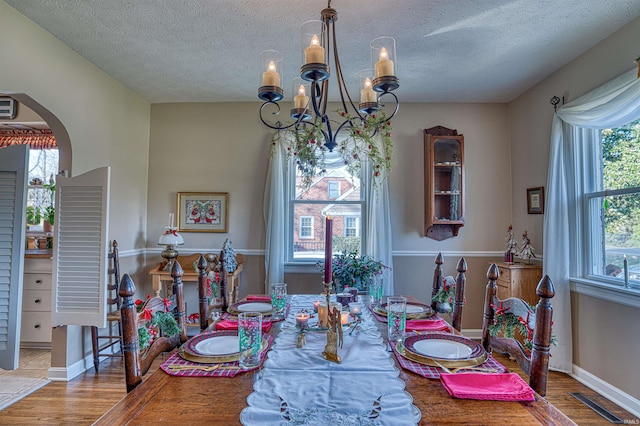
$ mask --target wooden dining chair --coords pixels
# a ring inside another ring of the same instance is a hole
[[[555,296],[554,284],[547,274],[540,281],[536,290],[539,300],[534,312],[526,302],[518,298],[498,299],[496,281],[499,275],[497,264],[492,264],[487,273],[488,282],[486,287],[483,318],[482,335],[482,345],[489,354],[493,350],[508,355],[517,362],[520,367],[529,377],[529,386],[541,396],[545,396],[548,376],[548,368],[552,335],[552,307],[549,300]],[[533,346],[529,355],[521,343],[517,339],[491,336],[489,326],[495,323],[497,309],[504,313],[511,313],[526,320],[529,327],[533,329]]]
[[[107,304],[107,323],[106,334],[101,335],[98,327],[92,326],[91,329],[92,347],[94,368],[96,373],[99,371],[100,356],[113,357],[122,357],[122,326],[120,320],[120,316],[121,300],[118,294],[118,290],[120,285],[120,274],[118,248],[117,240],[113,240],[111,244],[111,248],[108,254],[108,276],[106,292]],[[118,350],[114,353],[114,346],[117,344],[121,345]]]
[[[464,258],[459,259],[456,269],[458,273],[455,281],[456,287],[455,297],[453,302],[452,325],[457,331],[461,331],[462,315],[465,299],[464,297],[466,282],[466,278],[467,264]],[[436,266],[434,270],[434,274],[431,298],[431,307],[435,312],[437,303],[433,299],[443,284],[442,266],[444,262],[442,254],[438,253],[435,260]],[[453,280],[452,277],[444,277],[444,279],[450,278],[449,282]]]
[[[175,298],[174,309],[174,314],[181,332],[171,337],[162,336],[155,339],[145,352],[140,353],[138,341],[138,316],[134,302],[135,286],[129,275],[125,274],[122,279],[119,290],[119,294],[122,299],[121,318],[123,333],[123,346],[125,365],[125,375],[127,392],[131,391],[142,382],[142,377],[149,369],[153,361],[159,354],[176,348],[187,339],[185,324],[186,320],[185,306],[182,279],[183,271],[181,266],[177,260],[172,266],[171,275],[173,279],[173,294]]]

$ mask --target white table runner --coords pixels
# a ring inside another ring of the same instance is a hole
[[[343,348],[338,352],[342,360],[341,364],[332,363],[323,358],[322,352],[326,343],[326,332],[306,332],[306,345],[302,348],[295,348],[299,333],[295,327],[295,314],[304,308],[312,312],[312,301],[317,300],[319,296],[307,295],[295,295],[290,298],[291,307],[289,315],[274,343],[262,370],[258,373],[253,392],[248,398],[249,406],[242,411],[240,418],[243,425],[283,425],[287,424],[306,425],[404,425],[417,424],[421,417],[420,411],[413,404],[412,398],[405,390],[405,383],[398,378],[399,374],[390,353],[386,351],[386,345],[376,327],[375,320],[367,310],[363,313],[363,322],[351,336],[345,328]]]

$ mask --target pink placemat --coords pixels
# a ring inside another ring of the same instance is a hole
[[[271,315],[263,315],[263,327],[265,323],[270,323],[282,321],[289,315],[290,309],[290,304],[287,304],[285,313],[284,318],[280,319],[272,319]],[[236,314],[231,314],[227,312],[225,312],[219,317],[223,320],[226,320],[237,321],[237,317],[238,318]],[[255,299],[256,301],[260,299]]]
[[[262,352],[261,357],[260,367],[256,367],[252,369],[219,369],[211,371],[206,371],[194,369],[195,370],[172,371],[168,366],[175,365],[195,366],[194,367],[206,365],[219,365],[217,364],[203,364],[189,361],[184,359],[175,351],[160,367],[164,372],[172,376],[191,377],[234,377],[237,375],[247,371],[251,371],[261,367],[272,344],[274,339],[273,336],[267,334],[263,334],[263,338],[267,340],[267,348]],[[228,366],[238,367],[238,361],[218,364],[222,367],[230,367]]]
[[[400,365],[405,369],[426,378],[435,379],[440,379],[440,373],[443,372],[442,368],[430,366],[415,362],[404,357],[397,352],[394,342],[389,342],[392,348],[394,354]],[[481,365],[483,368],[496,370],[500,373],[503,373],[507,371],[506,367],[501,364],[490,355],[488,355],[487,361]]]
[[[472,373],[458,374],[452,374],[442,373],[440,379],[444,387],[452,397],[463,399],[490,400],[505,401],[535,401],[534,391],[517,373],[487,374]]]
[[[238,330],[238,320],[223,320],[215,323],[215,330]],[[262,330],[265,334],[269,332],[273,324],[272,322],[264,322],[263,320],[262,326]]]
[[[434,319],[426,319],[406,320],[406,331],[452,331],[451,326],[443,319],[436,316],[435,315]],[[388,321],[386,317],[377,313],[372,306],[368,306],[369,310],[377,321],[385,323]]]

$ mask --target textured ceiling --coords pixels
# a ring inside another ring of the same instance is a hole
[[[339,51],[345,77],[352,93],[356,91],[358,69],[371,68],[369,42],[382,34],[395,37],[397,48],[397,72],[401,85],[396,93],[403,102],[508,102],[640,15],[640,0],[335,0],[332,4],[340,16],[337,24]],[[44,28],[101,69],[152,103],[257,101],[260,51],[278,49],[284,56],[283,86],[287,93],[291,91],[289,82],[298,75],[301,60],[299,27],[305,21],[319,18],[327,0],[64,0],[4,0],[9,4]]]

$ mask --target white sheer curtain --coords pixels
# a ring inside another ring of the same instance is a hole
[[[272,282],[284,282],[284,265],[286,258],[287,210],[289,190],[287,151],[290,135],[284,132],[278,132],[274,138],[274,153],[271,158],[268,170],[264,200],[264,211],[266,227],[265,261],[266,275],[265,289]],[[367,241],[363,251],[391,268],[393,267],[392,254],[392,243],[388,183],[386,179],[377,186],[372,185],[373,179],[371,167],[365,162],[362,169],[362,178],[367,186],[369,203],[366,210],[367,217],[363,218],[366,225]],[[394,294],[393,275],[389,270],[384,276],[383,287],[384,294]],[[343,166],[343,160],[338,156],[332,157],[328,155],[326,163],[327,170]],[[382,137],[376,136],[373,141],[382,147]]]
[[[581,210],[581,197],[594,181],[592,174],[597,172],[595,165],[596,145],[601,142],[599,129],[620,126],[640,118],[640,81],[637,77],[636,68],[568,104],[558,108],[552,124],[549,167],[547,183],[546,215],[544,221],[544,273],[549,275],[555,285],[556,295],[552,301],[554,309],[554,332],[558,345],[551,348],[550,369],[566,372],[572,372],[572,332],[569,276],[581,273],[577,270],[580,255],[578,244],[583,228]]]

